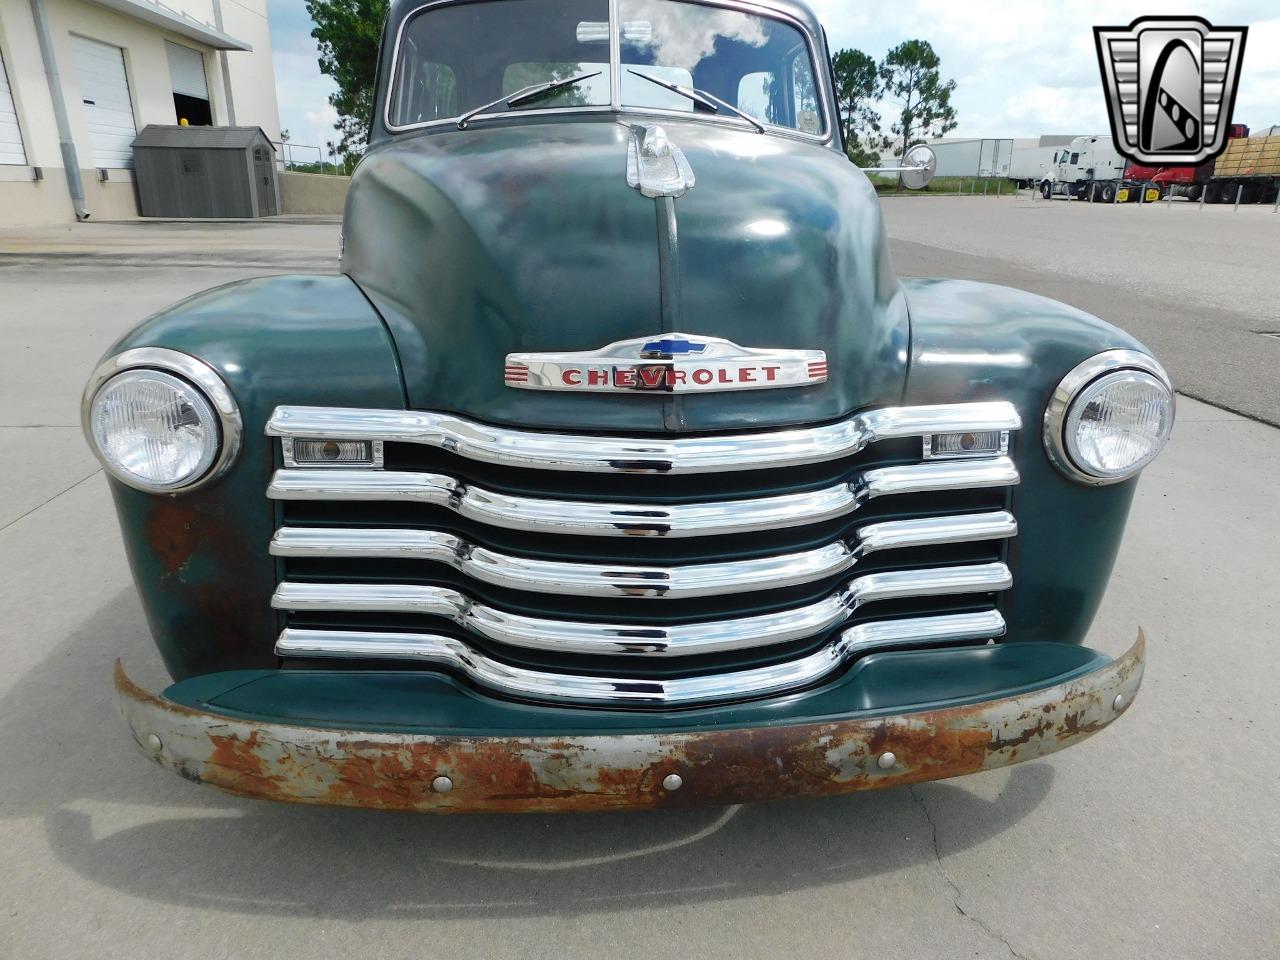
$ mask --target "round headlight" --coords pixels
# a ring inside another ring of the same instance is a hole
[[[1074,481],[1096,485],[1115,483],[1133,477],[1157,457],[1169,438],[1174,418],[1175,397],[1166,373],[1151,357],[1132,351],[1110,351],[1087,360],[1071,371],[1055,391],[1045,417],[1045,444],[1051,460]]]
[[[166,490],[183,487],[200,478],[213,465],[219,446],[217,419],[208,401],[195,387],[168,373],[152,370],[137,370],[121,373],[104,384],[92,400],[90,419],[93,441],[104,463],[119,480],[145,489]]]
[[[1171,428],[1173,408],[1172,396],[1162,383],[1149,374],[1138,371],[1127,371],[1103,377],[1086,387],[1071,406],[1065,430],[1068,451],[1072,459],[1080,468],[1097,477],[1121,478],[1133,475],[1151,462],[1163,447]]]
[[[238,407],[220,376],[211,366],[194,357],[164,348],[136,348],[108,359],[95,371],[86,388],[82,411],[85,433],[97,457],[112,476],[128,486],[152,493],[176,493],[210,481],[228,468],[239,451],[242,429]]]

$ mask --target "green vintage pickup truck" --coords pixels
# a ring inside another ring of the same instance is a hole
[[[1139,474],[1167,442],[1175,409],[1169,377],[1140,343],[1105,322],[1059,303],[998,285],[896,277],[875,191],[844,155],[823,29],[803,4],[660,0],[394,0],[385,29],[369,149],[350,184],[340,275],[259,278],[208,291],[150,318],[113,346],[85,389],[84,430],[108,473],[138,591],[173,685],[155,696],[116,672],[121,709],[139,747],[164,768],[234,793],[278,800],[428,811],[635,808],[829,794],[949,777],[1039,757],[1100,731],[1129,707],[1142,679],[1143,639],[1116,661],[1082,645],[1108,579]],[[927,177],[927,150],[901,162],[917,186]]]

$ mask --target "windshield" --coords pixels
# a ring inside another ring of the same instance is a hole
[[[800,30],[781,21],[731,10],[672,0],[619,0],[619,15],[622,25],[621,62],[621,101],[623,106],[683,111],[700,109],[692,100],[649,83],[629,71],[633,69],[651,76],[707,92],[763,122],[818,135],[824,127],[808,47]]]
[[[500,102],[485,113],[580,106],[607,106],[610,102],[608,0],[562,0],[553,4],[537,0],[492,0],[485,2],[446,5],[430,8],[411,18],[404,26],[388,112],[390,126],[401,127],[452,118],[533,85],[599,71],[597,76],[510,109]],[[600,36],[579,29],[580,24],[600,23]]]
[[[409,18],[402,28],[387,109],[388,126],[399,129],[453,119],[483,106],[482,115],[536,110],[610,106],[613,77],[610,61],[609,0],[484,0],[477,2],[434,5]],[[677,0],[617,0],[621,61],[618,80],[621,107],[712,115],[687,97],[656,85],[630,71],[708,93],[767,124],[816,135],[824,133],[825,125],[808,46],[802,32],[788,23],[753,14]],[[585,75],[596,74],[539,97],[509,105],[502,101],[533,85]],[[722,106],[715,115],[743,124]]]

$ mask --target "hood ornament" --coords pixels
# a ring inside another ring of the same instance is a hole
[[[639,190],[645,197],[680,197],[695,185],[695,177],[686,157],[679,147],[670,141],[664,129],[656,125],[633,125],[628,147],[627,179],[628,185]]]
[[[814,385],[827,381],[827,360],[824,350],[765,349],[747,348],[722,338],[669,333],[616,342],[595,351],[554,353],[514,353],[507,355],[504,378],[507,386],[519,389],[558,391],[646,393],[662,394],[752,390]]]

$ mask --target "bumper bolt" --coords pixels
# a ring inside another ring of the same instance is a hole
[[[1117,694],[1112,702],[1113,710],[1118,711],[1122,709],[1125,705],[1125,699],[1123,694]]]
[[[453,782],[449,777],[441,775],[433,779],[432,784],[433,791],[440,793],[446,793],[451,792],[454,786]]]
[[[144,741],[145,750],[153,754],[159,754],[163,746],[162,742],[158,735],[152,733],[147,735]]]
[[[680,789],[683,784],[683,781],[679,774],[672,773],[667,775],[662,782],[663,788],[668,791],[674,791]]]
[[[886,751],[879,756],[877,760],[878,766],[882,769],[887,770],[892,768],[896,765],[897,761],[896,755],[892,752]]]

